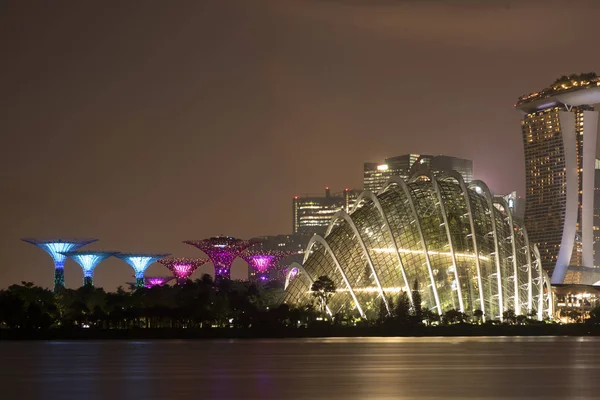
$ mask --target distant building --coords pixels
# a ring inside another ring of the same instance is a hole
[[[578,273],[567,273],[571,271],[577,271],[577,267],[591,268],[598,263],[594,261],[594,240],[598,239],[597,232],[599,226],[598,209],[596,156],[598,129],[598,112],[591,106],[600,102],[600,78],[593,73],[563,76],[546,89],[520,97],[515,107],[524,113],[521,123],[525,157],[526,197],[525,222],[531,241],[538,246],[543,266],[552,277],[552,284],[578,283]]]
[[[333,215],[340,210],[351,211],[358,196],[361,191],[345,189],[343,192],[332,194],[329,187],[325,187],[325,196],[316,195],[296,196],[293,199],[293,233],[298,234],[311,235],[315,234],[324,235]]]
[[[430,155],[412,154],[408,154],[385,159],[382,163],[364,162],[364,173],[363,182],[364,190],[377,193],[390,178],[397,177],[407,180],[414,174],[425,168],[435,173],[446,170],[453,170],[459,172],[466,183],[473,181],[473,161],[455,157],[440,155],[434,156]]]
[[[511,211],[512,217],[522,221],[524,217],[525,205],[525,199],[516,195],[516,191],[513,191],[505,195],[498,195],[493,197],[498,197],[503,198],[506,202]]]

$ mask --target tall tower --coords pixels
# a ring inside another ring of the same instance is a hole
[[[62,253],[76,250],[79,248],[96,241],[98,239],[84,239],[80,240],[58,239],[40,239],[24,238],[23,241],[35,245],[48,253],[52,257],[55,266],[54,283],[54,291],[56,292],[64,287],[64,264],[67,257]]]
[[[129,264],[135,271],[136,283],[136,287],[144,287],[145,285],[144,275],[147,268],[159,259],[164,258],[170,254],[143,254],[123,253],[119,253],[114,256]]]
[[[169,269],[177,280],[177,284],[181,285],[186,283],[186,282],[197,269],[202,265],[209,261],[208,259],[188,258],[184,258],[169,257],[158,260],[158,262],[164,265],[168,269]]]
[[[61,253],[65,256],[70,258],[76,262],[80,265],[84,273],[83,284],[85,286],[93,286],[93,277],[94,271],[97,265],[104,260],[118,253],[115,252],[76,251],[71,252],[67,252]]]
[[[594,201],[595,163],[597,155],[598,113],[592,106],[600,102],[600,80],[595,73],[559,77],[551,86],[543,90],[520,97],[515,107],[525,114],[521,123],[525,157],[526,195],[525,220],[530,240],[538,245],[543,266],[551,276],[552,283],[563,283],[569,266],[594,267]]]
[[[244,250],[254,243],[251,242],[231,237],[219,236],[203,240],[197,241],[184,241],[183,243],[191,245],[198,248],[207,254],[214,266],[215,270],[215,281],[222,279],[230,279],[230,269],[235,258]]]

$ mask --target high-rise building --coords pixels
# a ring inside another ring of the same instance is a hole
[[[473,180],[473,161],[454,157],[442,155],[436,155],[407,154],[404,155],[387,158],[381,163],[376,163],[368,162],[364,163],[364,173],[363,182],[364,190],[376,193],[380,190],[391,177],[398,177],[407,180],[416,173],[426,168],[435,173],[453,170],[459,172],[467,183]]]
[[[296,196],[293,199],[293,234],[306,234],[310,235],[315,234],[324,234],[334,214],[340,210],[348,212],[352,210],[360,191],[347,189],[342,192],[332,194],[329,187],[325,187],[325,196],[316,195]]]
[[[599,268],[600,272],[600,160],[597,158],[595,161],[595,173],[594,196],[594,215],[593,219],[594,243],[594,267]]]
[[[598,113],[592,106],[600,102],[600,79],[593,72],[579,75],[564,76],[558,79],[548,88],[520,97],[515,107],[525,114],[521,122],[525,157],[526,197],[525,222],[531,241],[538,245],[543,266],[552,277],[552,283],[567,283],[574,280],[566,274],[571,265],[574,271],[594,267],[594,222],[596,168],[598,124]]]

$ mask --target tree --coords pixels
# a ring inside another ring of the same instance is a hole
[[[425,323],[429,326],[434,323],[439,323],[440,319],[440,315],[436,312],[426,308],[422,309],[423,320],[427,322]]]
[[[418,280],[415,279],[414,284],[413,282],[412,298],[413,302],[412,313],[416,324],[421,324],[423,320],[422,299],[420,294]]]
[[[397,322],[401,324],[405,324],[409,322],[411,317],[411,309],[410,302],[408,296],[406,292],[402,292],[398,298],[397,303],[394,310],[394,318]]]
[[[465,322],[467,318],[466,314],[454,309],[452,309],[447,311],[443,314],[442,319],[444,324],[454,324],[458,323]]]
[[[336,290],[335,283],[327,276],[320,276],[313,284],[311,287],[312,294],[319,302],[320,310],[321,314],[324,314],[329,300],[332,297]]]
[[[505,323],[513,325],[516,323],[517,319],[517,317],[515,311],[511,309],[507,309],[509,310],[504,311],[502,315],[503,315],[503,319]]]
[[[593,324],[599,324],[600,322],[600,306],[593,308],[589,313],[589,318],[586,322]]]

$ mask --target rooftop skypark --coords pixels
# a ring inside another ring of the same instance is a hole
[[[539,91],[524,95],[519,97],[515,107],[529,112],[547,105],[555,105],[547,100],[556,97],[559,102],[571,105],[592,104],[596,103],[596,97],[599,97],[595,93],[600,86],[600,78],[593,72],[588,73],[574,74],[567,76],[562,76],[554,81],[550,86]],[[590,93],[578,93],[575,99],[571,94],[574,92],[586,91],[590,89]]]

